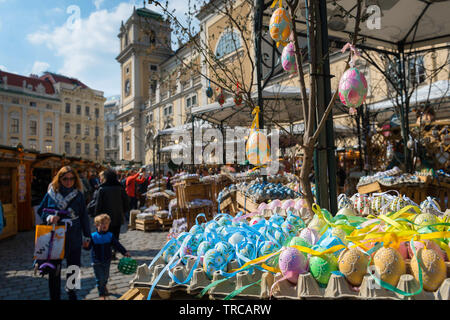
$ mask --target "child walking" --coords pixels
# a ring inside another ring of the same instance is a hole
[[[109,226],[111,222],[111,218],[106,214],[103,214],[96,216],[94,221],[97,231],[91,234],[92,241],[84,248],[87,250],[91,250],[92,264],[96,279],[96,283],[99,293],[100,299],[104,301],[109,294],[106,287],[108,281],[111,261],[112,257],[112,247],[126,257],[130,257],[130,255],[127,251],[114,236],[111,232],[108,232]]]

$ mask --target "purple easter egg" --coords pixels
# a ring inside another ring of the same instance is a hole
[[[298,280],[298,275],[308,272],[308,263],[304,255],[299,251],[295,248],[291,247],[287,247],[280,255],[279,260],[279,267],[284,277],[290,282],[296,284]]]
[[[339,85],[339,97],[342,103],[348,107],[354,108],[358,107],[363,104],[367,96],[368,87],[367,82],[364,75],[358,69],[354,68],[350,68],[343,74],[340,80]]]
[[[318,233],[315,229],[309,228],[308,227],[303,229],[302,230],[299,236],[304,239],[306,240],[313,245],[315,245],[319,239],[319,237]]]
[[[297,71],[297,65],[295,55],[295,49],[294,45],[291,41],[283,50],[282,54],[281,59],[282,66],[284,70],[290,73],[293,73]]]

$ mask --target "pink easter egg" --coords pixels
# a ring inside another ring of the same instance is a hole
[[[258,207],[258,212],[259,212],[261,213],[265,208],[266,210],[268,206],[267,203],[263,203],[265,202],[261,203]]]
[[[317,231],[314,229],[308,227],[301,230],[299,237],[300,237],[306,240],[313,245],[315,245],[319,239],[319,235]]]
[[[352,108],[356,108],[360,106],[364,102],[367,95],[367,91],[368,89],[367,85],[367,81],[362,73],[358,69],[354,68],[350,68],[343,74],[340,80],[339,85],[339,96],[342,103],[348,107]]]
[[[443,260],[444,261],[448,261],[448,259],[446,259],[446,255],[440,247],[434,242],[430,240],[424,240],[426,244],[426,247],[435,251]],[[416,252],[420,249],[424,247],[424,243],[419,241],[414,241],[414,244]],[[409,258],[412,259],[414,255],[412,248],[408,245],[408,250]]]
[[[279,267],[284,277],[291,283],[296,284],[298,280],[298,275],[308,272],[308,264],[307,260],[303,254],[295,248],[291,247],[287,247],[279,256]]]
[[[272,210],[273,210],[278,207],[281,207],[282,204],[280,200],[278,199],[277,199],[273,200],[273,201],[269,203],[268,208]]]
[[[302,208],[303,208],[304,204],[304,200],[303,199],[299,199],[295,202],[294,209],[299,210]]]
[[[296,203],[295,202],[294,200],[290,199],[286,201],[281,205],[282,209],[287,210],[289,208],[294,208]]]
[[[401,242],[399,247],[398,250],[401,255],[403,259],[408,259],[408,249],[406,243],[407,242]]]

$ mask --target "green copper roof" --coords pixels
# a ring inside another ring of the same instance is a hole
[[[159,20],[162,20],[163,18],[163,16],[162,15],[158,13],[153,11],[146,8],[139,8],[141,9],[137,9],[136,11],[139,16],[151,18]]]

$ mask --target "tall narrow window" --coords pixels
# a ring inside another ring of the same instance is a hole
[[[15,134],[19,133],[19,119],[13,118],[11,120],[11,126],[10,131],[11,133],[15,133]]]
[[[66,122],[65,125],[65,134],[70,134],[70,123]]]
[[[64,149],[66,154],[70,154],[72,152],[70,152],[71,150],[70,149],[71,145],[70,147],[70,142],[65,142],[65,147]]]
[[[71,110],[71,104],[70,103],[66,103],[65,113],[66,111],[66,113],[70,113],[71,112],[70,108]]]
[[[76,127],[76,133],[77,135],[81,135],[81,124],[77,124]]]
[[[35,136],[37,135],[37,121],[35,120],[30,120],[30,135]]]
[[[46,123],[46,135],[47,137],[51,137],[52,135],[52,130],[53,128],[52,123]]]

